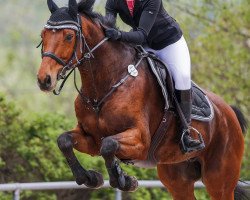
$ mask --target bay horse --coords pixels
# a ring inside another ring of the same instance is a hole
[[[104,182],[101,174],[92,170],[87,170],[80,165],[72,149],[94,156],[103,156],[110,179],[110,185],[123,191],[134,191],[138,186],[136,178],[125,174],[119,165],[118,160],[134,160],[145,161],[151,144],[151,140],[161,122],[164,112],[164,100],[156,80],[149,68],[147,60],[143,57],[139,57],[136,48],[128,44],[121,42],[107,41],[104,34],[104,26],[110,25],[104,17],[92,11],[94,0],[84,1],[77,4],[76,0],[69,0],[69,7],[58,8],[52,0],[48,0],[48,6],[52,14],[41,34],[42,40],[42,62],[37,77],[39,86],[42,91],[49,92],[54,90],[59,79],[65,77],[65,73],[70,69],[78,68],[81,78],[81,88],[75,102],[75,111],[78,123],[75,128],[60,135],[58,139],[58,146],[67,160],[77,183],[93,188],[100,188]],[[194,183],[201,178],[212,200],[225,200],[242,199],[235,196],[234,192],[239,192],[237,184],[239,177],[244,148],[244,140],[243,133],[246,129],[246,122],[243,115],[237,108],[233,108],[228,105],[219,97],[208,90],[206,94],[209,98],[214,109],[214,117],[210,122],[192,121],[192,126],[202,134],[206,147],[200,151],[183,154],[179,147],[178,140],[178,117],[171,111],[167,112],[168,125],[165,136],[162,140],[155,151],[155,157],[157,161],[157,169],[159,178],[175,200],[194,200]],[[132,64],[137,65],[138,69],[138,76],[127,76],[127,67]]]

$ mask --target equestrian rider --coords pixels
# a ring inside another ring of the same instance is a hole
[[[167,13],[163,6],[162,0],[107,0],[106,5],[106,17],[113,18],[115,21],[118,13],[123,22],[131,26],[133,30],[129,32],[126,32],[111,28],[106,29],[105,34],[112,40],[117,40],[130,43],[137,45],[143,45],[149,51],[153,52],[163,61],[167,64],[175,82],[175,93],[180,106],[189,126],[191,122],[191,108],[192,104],[191,91],[191,66],[189,50],[178,23]],[[200,143],[200,141],[194,139],[190,136],[189,131],[186,130],[182,130],[184,145],[190,149],[196,150]],[[187,131],[187,135],[183,133]]]

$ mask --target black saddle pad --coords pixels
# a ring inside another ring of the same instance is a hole
[[[196,120],[203,121],[209,121],[213,118],[214,114],[214,111],[211,103],[207,96],[204,92],[199,86],[192,82],[192,94],[193,98],[192,105],[192,113],[191,118]]]

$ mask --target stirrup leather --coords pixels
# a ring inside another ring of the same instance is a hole
[[[184,153],[187,153],[195,151],[201,150],[205,148],[205,144],[201,134],[198,130],[190,126],[189,125],[188,129],[183,130],[181,138],[181,147],[183,148],[181,148]],[[198,136],[200,144],[196,145],[198,146],[191,147],[187,146],[184,141],[184,137],[188,134],[189,134],[190,130],[194,130],[194,131]]]

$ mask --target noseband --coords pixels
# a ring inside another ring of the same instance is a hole
[[[47,57],[49,57],[54,60],[59,64],[63,66],[63,68],[60,72],[57,77],[57,80],[64,79],[58,91],[53,91],[56,95],[60,94],[60,92],[65,82],[74,69],[80,65],[84,60],[87,60],[91,58],[91,57],[94,58],[93,52],[106,41],[109,39],[105,37],[102,41],[101,41],[94,47],[91,50],[87,43],[85,38],[82,32],[82,27],[81,18],[79,14],[77,16],[77,22],[73,21],[67,21],[57,22],[47,21],[47,23],[44,28],[47,29],[57,30],[66,29],[71,29],[76,31],[76,43],[75,41],[73,52],[69,61],[67,62],[66,62],[52,52],[43,52],[43,48],[42,46],[41,52],[42,58]],[[80,50],[81,54],[81,58],[78,58],[77,53],[77,47],[79,43],[79,45]],[[71,70],[67,75],[65,74],[70,70]],[[38,47],[42,45],[42,41],[41,43]],[[88,51],[85,53],[83,52]]]

